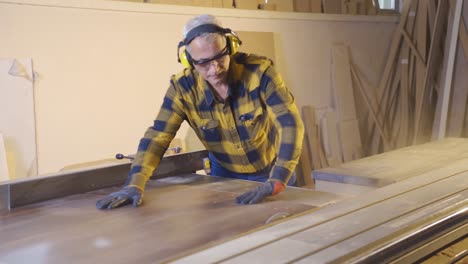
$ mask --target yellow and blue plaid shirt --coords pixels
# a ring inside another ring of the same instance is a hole
[[[217,99],[211,87],[195,69],[185,69],[180,73],[172,77],[162,105],[153,126],[149,127],[141,140],[129,174],[127,184],[143,188],[157,166],[183,121],[187,121],[206,148],[224,168],[237,173],[254,173],[262,170],[275,161],[270,173],[270,179],[280,180],[285,185],[294,171],[300,156],[304,131],[304,127],[293,97],[274,68],[271,61],[263,57],[237,52],[231,59],[228,77],[229,85],[229,96],[224,102]]]

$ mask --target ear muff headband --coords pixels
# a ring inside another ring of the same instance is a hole
[[[195,38],[199,36],[204,33],[218,33],[222,35],[226,36],[227,49],[228,47],[229,51],[229,55],[233,55],[238,51],[239,47],[242,43],[242,42],[235,32],[228,28],[223,28],[218,26],[214,24],[205,24],[196,27],[189,31],[186,36],[184,40],[179,42],[177,50],[177,54],[178,62],[184,65],[185,67],[189,68],[193,67],[192,59],[189,53],[185,50],[180,54],[179,52],[181,47],[186,46]]]

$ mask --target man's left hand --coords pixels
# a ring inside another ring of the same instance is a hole
[[[275,195],[283,191],[285,187],[283,184],[277,181],[268,181],[257,187],[255,189],[247,192],[237,197],[236,198],[236,202],[239,204],[253,204],[261,202],[263,199],[269,196]]]

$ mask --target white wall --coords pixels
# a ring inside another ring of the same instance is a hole
[[[57,0],[0,0],[0,58],[32,58],[37,77],[35,85],[35,93],[38,152],[38,166],[40,174],[57,171],[67,165],[112,157],[118,152],[133,154],[146,127],[150,126],[159,108],[171,74],[181,71],[181,67],[176,60],[176,49],[184,23],[195,14],[210,13],[219,16],[225,27],[240,31],[274,32],[277,64],[287,84],[296,96],[298,105],[327,106],[330,83],[330,63],[331,43],[344,43],[350,46],[351,54],[359,69],[365,73],[368,84],[377,84],[379,76],[382,71],[391,36],[398,20],[396,17],[375,17],[272,12],[260,11],[172,6],[96,0],[92,1],[78,0],[61,1]],[[187,130],[186,125],[178,134],[183,138]]]

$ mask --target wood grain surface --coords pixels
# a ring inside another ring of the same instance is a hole
[[[261,204],[244,206],[238,205],[234,202],[234,198],[241,193],[255,187],[258,183],[192,174],[150,181],[147,186],[143,204],[140,208],[125,207],[114,210],[97,210],[94,202],[119,188],[109,188],[47,201],[17,208],[11,211],[0,211],[0,263],[157,263],[166,261],[208,246],[228,240],[255,229],[263,227],[276,216],[290,216],[315,208],[315,206],[303,202],[308,196],[315,197],[320,196],[313,190],[294,188],[287,188],[282,194],[270,198]]]

